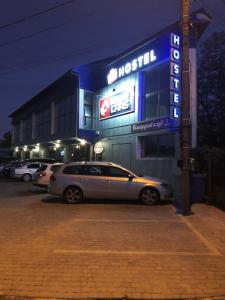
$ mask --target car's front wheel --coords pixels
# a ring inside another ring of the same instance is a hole
[[[146,188],[142,191],[140,195],[140,199],[144,204],[148,205],[152,205],[159,201],[160,200],[160,196],[158,191],[156,189],[149,187]]]
[[[68,187],[64,192],[63,197],[66,203],[70,204],[77,203],[81,202],[83,199],[83,194],[81,190],[78,187],[74,186],[70,186],[72,187]]]
[[[24,182],[30,182],[32,178],[33,177],[29,174],[24,174],[22,178]]]

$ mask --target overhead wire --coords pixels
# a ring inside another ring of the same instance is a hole
[[[86,54],[92,53],[97,51],[100,50],[112,49],[112,47],[116,45],[113,41],[104,47],[101,47],[101,45],[94,45],[91,47],[77,51],[73,51],[66,55],[57,56],[53,57],[51,54],[51,56],[47,56],[42,59],[37,60],[24,65],[20,65],[14,66],[12,68],[8,68],[2,69],[1,67],[0,76],[2,76],[7,75],[12,73],[16,73],[22,71],[24,71],[40,67],[44,65],[48,65],[57,62],[73,58],[74,57],[78,57],[83,55]],[[127,37],[123,39],[123,42],[129,42],[131,38],[135,39],[140,37],[138,33],[135,37],[131,32],[131,36],[125,36]]]
[[[67,1],[62,3],[58,5],[50,7],[50,8],[43,10],[22,18],[6,24],[2,25],[0,25],[0,30],[10,27],[15,25],[26,21],[41,15],[48,13],[53,10],[55,10],[69,4],[74,2],[78,0],[69,0]]]
[[[52,26],[46,28],[27,35],[25,35],[21,37],[4,43],[0,44],[0,48],[6,47],[7,46],[24,40],[29,39],[38,35],[54,30],[72,23],[74,23],[78,21],[84,17],[78,17],[80,18],[75,18],[65,22]],[[87,13],[85,17],[88,17],[94,14],[91,11],[88,15]]]

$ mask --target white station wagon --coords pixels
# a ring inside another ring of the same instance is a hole
[[[65,164],[59,167],[56,172],[51,175],[48,192],[52,194],[62,196],[67,203],[76,203],[81,201],[85,198],[106,199],[130,199],[139,200],[148,205],[151,205],[161,200],[173,199],[173,189],[171,185],[163,180],[152,177],[145,177],[139,176],[117,164],[106,162],[77,162],[75,163],[71,163]]]

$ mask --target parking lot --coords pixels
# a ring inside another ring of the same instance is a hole
[[[43,190],[33,187],[31,183],[26,183],[9,179],[0,178],[0,298],[4,296],[71,299],[90,298],[100,298],[104,299],[117,298],[151,299],[211,297],[215,296],[225,300],[225,222],[224,213],[215,208],[200,203],[193,206],[193,215],[186,217],[176,214],[173,205],[169,202],[160,205],[146,206],[134,201],[88,201],[74,205],[64,204],[60,198],[53,197]]]

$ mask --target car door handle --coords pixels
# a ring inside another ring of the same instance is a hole
[[[81,182],[87,182],[87,179],[81,179]]]
[[[111,184],[113,182],[110,180],[108,180],[107,183]]]

